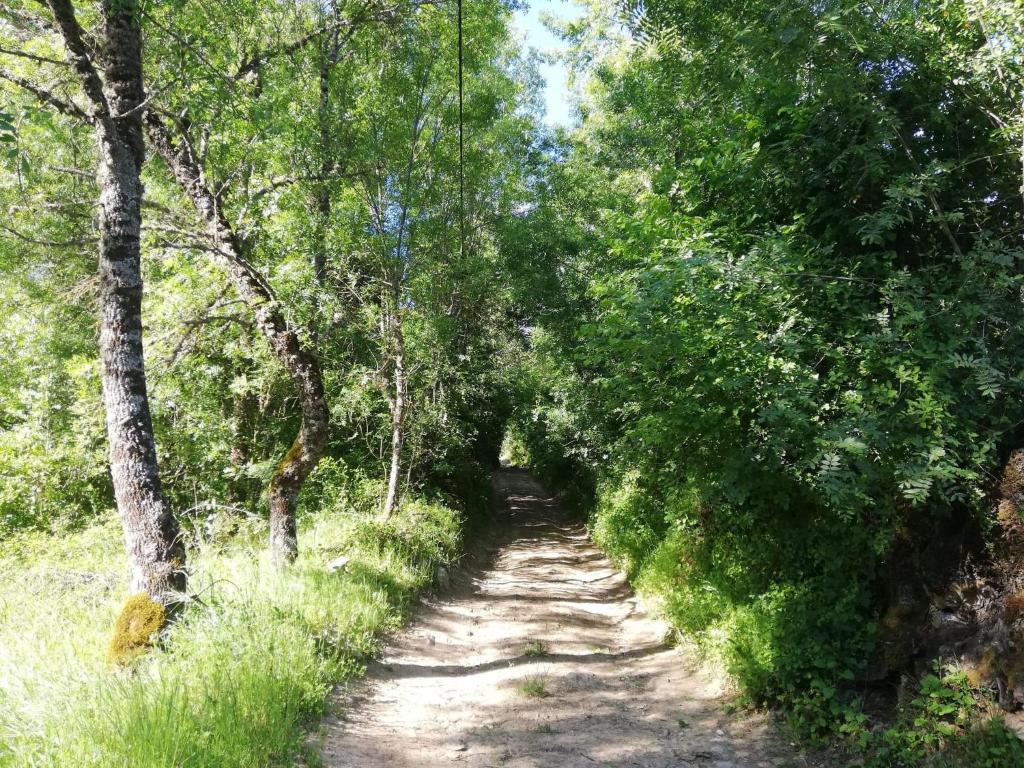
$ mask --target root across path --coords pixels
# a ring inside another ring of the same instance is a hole
[[[532,768],[591,768],[595,766],[641,766],[645,768],[758,768],[813,765],[777,739],[764,719],[726,714],[720,684],[664,642],[666,626],[643,610],[622,575],[590,541],[583,525],[569,517],[526,472],[505,469],[494,476],[498,500],[491,551],[478,566],[460,571],[448,593],[423,605],[408,628],[396,636],[356,690],[343,695],[342,717],[328,719],[321,733],[323,762],[331,768],[430,768],[437,766]]]

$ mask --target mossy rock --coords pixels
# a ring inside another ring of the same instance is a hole
[[[129,664],[141,655],[152,645],[153,639],[165,625],[168,618],[166,608],[143,592],[132,596],[128,599],[116,621],[107,653],[107,660],[111,665],[124,666]]]

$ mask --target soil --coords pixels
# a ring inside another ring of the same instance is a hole
[[[331,768],[430,768],[434,766],[530,768],[592,768],[596,766],[640,766],[644,768],[773,768],[834,765],[821,759],[798,755],[764,717],[727,713],[728,694],[721,677],[700,666],[683,650],[665,645],[667,627],[643,608],[623,577],[589,539],[585,529],[523,471],[505,470],[494,475],[498,503],[486,553],[456,575],[442,597],[425,601],[407,629],[395,637],[355,690],[338,694],[341,717],[326,720],[320,734],[323,764]]]

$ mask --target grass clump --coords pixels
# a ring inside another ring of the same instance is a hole
[[[188,604],[150,652],[136,657],[129,670],[106,663],[108,649],[139,648],[134,642],[151,639],[156,616],[125,591],[124,557],[119,524],[113,516],[79,532],[57,538],[39,533],[24,534],[0,545],[0,768],[232,768],[255,768],[292,763],[304,747],[305,728],[325,713],[325,701],[333,685],[362,673],[366,659],[376,651],[381,634],[398,626],[417,591],[430,583],[436,565],[453,561],[459,546],[459,513],[439,504],[410,501],[386,524],[372,520],[373,512],[309,514],[299,523],[303,552],[292,568],[276,570],[265,555],[265,525],[246,522],[227,544],[195,545],[189,555],[191,590],[201,598]],[[325,565],[342,553],[352,559],[344,572],[329,573]],[[110,644],[109,628],[116,621],[123,633]]]
[[[521,680],[517,687],[518,692],[522,695],[529,698],[540,698],[547,697],[549,693],[546,682],[541,676],[530,676]]]
[[[539,639],[531,641],[524,651],[524,655],[528,657],[542,657],[548,654],[548,649],[545,643]]]

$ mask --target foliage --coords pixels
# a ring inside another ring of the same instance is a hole
[[[989,498],[1002,461],[1020,443],[1024,421],[1021,164],[1024,91],[1020,14],[1013,2],[828,2],[808,5],[648,0],[628,5],[625,17],[604,3],[565,29],[584,92],[581,125],[561,142],[532,212],[508,231],[511,253],[526,229],[539,248],[527,267],[545,275],[516,277],[529,287],[530,347],[516,427],[537,472],[565,487],[594,489],[582,496],[596,540],[660,603],[675,627],[722,655],[749,702],[781,704],[799,732],[821,737],[860,722],[855,681],[867,675],[888,602],[904,583],[940,585],[969,551],[981,559],[993,530]],[[941,719],[925,713],[923,740],[942,735]],[[884,660],[883,675],[900,675],[905,658]],[[923,742],[915,760],[937,745]]]
[[[323,712],[331,685],[357,674],[381,632],[395,628],[407,603],[459,549],[463,529],[490,501],[489,470],[497,460],[519,343],[507,292],[495,289],[501,260],[496,229],[527,194],[526,172],[516,150],[529,144],[534,121],[526,88],[532,77],[510,33],[511,3],[479,2],[464,9],[466,162],[459,158],[460,111],[453,95],[452,66],[457,34],[455,7],[427,2],[290,4],[181,2],[133,5],[143,30],[147,109],[196,140],[192,149],[224,219],[244,245],[249,267],[270,287],[284,315],[319,358],[332,414],[327,454],[299,497],[300,560],[285,572],[274,572],[261,555],[267,482],[298,429],[300,414],[293,383],[261,334],[262,308],[249,306],[231,289],[222,250],[151,146],[145,163],[142,244],[146,370],[163,486],[182,528],[192,600],[158,645],[122,670],[100,665],[123,599],[123,536],[113,519],[97,340],[95,256],[99,190],[93,127],[70,106],[84,100],[47,6],[15,0],[0,7],[0,244],[0,300],[8,310],[0,335],[0,614],[0,765],[258,766],[289,762],[302,742],[302,727]],[[394,350],[386,319],[398,311],[404,323],[408,394],[399,509],[387,523],[378,521],[389,457]],[[78,1],[73,9],[88,39],[100,39],[98,4]],[[351,558],[343,573],[327,573],[326,564],[343,553]],[[464,179],[465,210],[455,203]]]
[[[457,548],[459,526],[488,503],[487,474],[508,434],[506,458],[525,462],[589,518],[594,537],[662,608],[676,629],[721,655],[749,703],[782,705],[796,730],[815,737],[838,733],[887,761],[1012,760],[1018,756],[1000,723],[974,724],[980,702],[956,675],[935,673],[883,737],[857,698],[872,669],[894,681],[908,660],[876,653],[893,597],[904,585],[926,592],[966,558],[984,558],[995,533],[989,500],[1001,461],[1024,439],[1024,268],[1021,147],[1024,143],[1024,23],[1017,0],[839,0],[783,5],[767,0],[589,2],[583,18],[562,25],[581,92],[579,127],[551,133],[535,127],[537,73],[519,57],[510,27],[511,1],[485,0],[465,6],[466,103],[459,109],[449,64],[457,40],[454,6],[425,2],[377,5],[171,2],[141,5],[148,110],[176,121],[251,264],[321,361],[332,417],[327,455],[299,499],[307,552],[292,571],[271,574],[251,547],[268,479],[300,421],[292,383],[259,334],[260,315],[231,292],[218,246],[159,159],[146,163],[143,245],[147,371],[162,477],[194,557],[192,580],[203,592],[166,640],[128,674],[97,669],[101,630],[121,600],[95,338],[97,179],[93,131],[71,105],[81,102],[60,38],[35,4],[15,0],[0,7],[0,206],[0,300],[10,309],[0,330],[0,534],[6,538],[4,614],[35,626],[37,641],[0,629],[0,724],[6,736],[0,764],[260,765],[292,754],[300,723],[320,710],[329,682],[351,674],[405,602]],[[387,523],[376,520],[395,443],[405,506]],[[344,574],[325,574],[322,565],[342,550],[356,555]],[[75,6],[87,29],[98,23],[92,2]]]
[[[518,109],[528,79],[508,30],[510,11],[502,2],[478,3],[465,14],[467,96],[463,129],[473,136],[461,169],[458,154],[458,118],[447,60],[456,38],[454,8],[403,3],[377,17],[353,5],[274,7],[233,0],[213,10],[191,2],[142,9],[146,65],[154,110],[183,116],[202,145],[202,169],[236,231],[250,246],[253,262],[321,357],[334,426],[327,453],[347,478],[383,475],[390,420],[390,338],[382,328],[393,267],[399,266],[409,385],[402,491],[485,497],[480,468],[495,462],[506,413],[512,327],[504,294],[493,289],[499,259],[493,230],[523,194],[523,170],[514,149],[528,143],[533,116]],[[0,238],[0,298],[14,309],[0,336],[11,353],[0,365],[0,531],[80,525],[114,505],[108,475],[96,342],[94,259],[97,191],[90,127],[50,107],[6,77],[0,77],[4,106],[0,136],[11,152],[0,157],[0,202],[10,214]],[[143,245],[148,389],[165,487],[185,527],[199,527],[210,512],[230,508],[243,515],[263,514],[262,494],[274,467],[295,436],[299,412],[289,378],[267,348],[250,309],[240,301],[193,211],[157,157],[146,164]],[[2,51],[29,49],[38,61],[4,53],[3,71],[16,78],[60,83],[67,90],[62,44],[46,24],[24,26],[39,8],[17,2],[0,23]],[[352,30],[331,55],[328,12],[352,19]],[[460,211],[454,204],[461,172],[465,173],[467,247],[460,250]],[[80,19],[87,27],[97,19],[83,3]],[[294,50],[281,50],[282,39],[299,41]]]
[[[978,722],[978,702],[963,672],[942,673],[941,665],[936,665],[935,673],[926,675],[920,681],[919,693],[900,709],[898,723],[880,732],[872,733],[860,732],[859,739],[870,753],[869,766],[917,765],[922,764],[936,767],[968,765],[980,768],[1009,768],[1020,764],[1024,756],[1024,746],[1014,733],[998,718]]]

